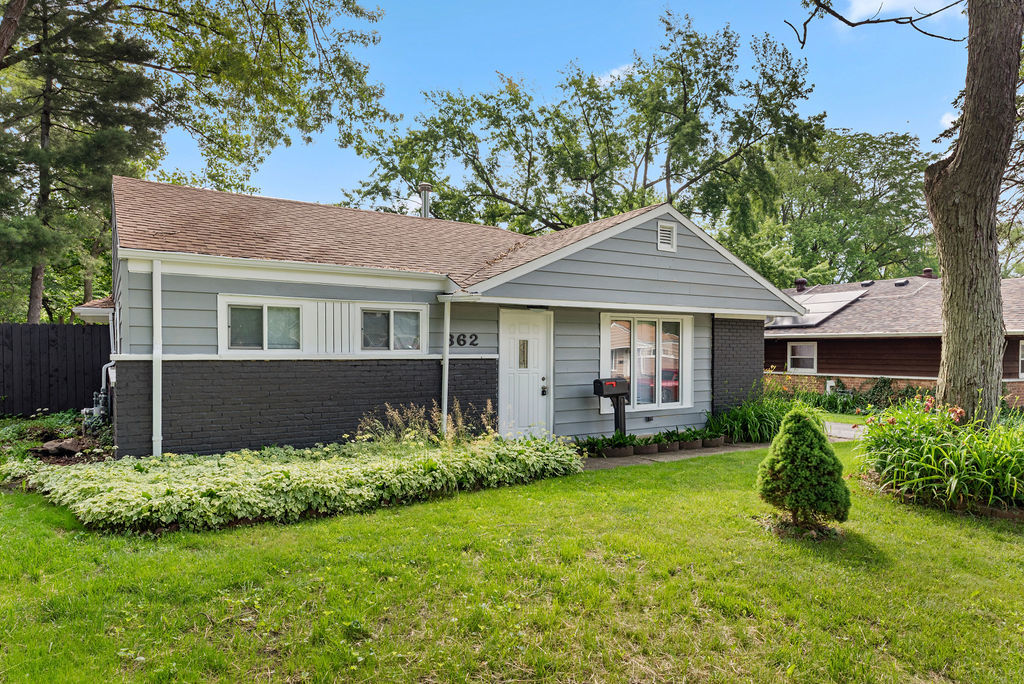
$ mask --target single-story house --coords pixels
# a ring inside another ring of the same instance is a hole
[[[614,374],[632,379],[627,429],[641,433],[702,424],[708,411],[740,400],[762,373],[765,317],[801,315],[803,307],[782,293],[668,204],[651,206],[535,238],[495,227],[222,192],[116,177],[113,181],[114,432],[121,453],[208,452],[278,443],[300,445],[331,441],[353,433],[361,417],[384,405],[437,402],[447,410],[453,397],[480,410],[490,400],[502,432],[548,432],[569,436],[611,433],[614,422],[609,401],[593,396],[593,380]]]
[[[926,268],[921,275],[913,277],[837,284],[807,286],[802,282],[784,291],[808,310],[803,316],[781,315],[767,319],[765,330],[765,368],[799,378],[801,385],[817,391],[828,391],[839,379],[848,388],[865,391],[881,377],[891,378],[895,387],[914,386],[933,389],[938,375],[942,343],[941,280]],[[1010,402],[1024,398],[1024,278],[1002,279],[1002,290],[1006,345],[1003,362],[1003,377]]]

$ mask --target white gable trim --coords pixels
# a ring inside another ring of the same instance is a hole
[[[747,309],[725,309],[716,307],[681,305],[643,304],[625,302],[570,300],[554,300],[538,298],[518,298],[475,295],[460,296],[456,295],[450,301],[495,304],[509,306],[598,309],[611,309],[638,312],[699,313],[714,314],[718,317],[740,317],[761,320],[768,316],[779,315],[778,311]]]
[[[571,255],[638,226],[647,221],[654,215],[667,214],[687,228],[696,236],[784,303],[786,307],[800,315],[806,313],[805,308],[772,284],[734,255],[671,205],[663,204],[621,223],[504,272],[470,287],[472,293],[482,293]]]

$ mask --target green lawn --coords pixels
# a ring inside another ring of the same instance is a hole
[[[826,421],[849,424],[863,424],[868,416],[860,415],[854,415],[828,412],[824,412],[823,416]]]
[[[854,501],[845,541],[819,543],[779,540],[765,533],[754,518],[768,511],[751,488],[763,451],[747,451],[671,463],[595,472],[364,515],[152,538],[103,535],[83,530],[70,514],[31,494],[3,492],[0,504],[0,681],[204,680],[241,681],[441,681],[460,680],[641,681],[682,679],[756,681],[1024,681],[1024,526],[907,507],[852,483]],[[849,466],[851,445],[839,449]]]

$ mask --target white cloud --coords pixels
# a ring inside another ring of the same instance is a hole
[[[852,20],[857,21],[869,18],[877,14],[879,17],[892,16],[896,14],[915,16],[928,13],[939,9],[949,4],[950,0],[849,0],[846,16]],[[961,8],[953,7],[935,17],[955,17],[961,16]]]
[[[629,74],[633,73],[634,68],[632,63],[627,63],[614,68],[603,74],[597,75],[597,79],[599,86],[606,87],[623,77]]]
[[[952,112],[947,112],[942,115],[940,122],[943,129],[944,130],[949,128],[955,121],[958,117],[958,115]]]

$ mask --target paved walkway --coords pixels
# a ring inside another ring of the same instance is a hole
[[[855,429],[853,425],[843,423],[831,422],[826,422],[826,429],[831,441],[849,441],[858,439],[862,436],[864,429],[864,425],[858,425]]]
[[[684,450],[646,455],[637,455],[619,458],[609,458],[593,457],[586,459],[584,466],[585,470],[601,470],[633,465],[642,465],[671,462],[718,454],[767,448],[769,444],[765,443],[744,443],[704,449]],[[859,426],[855,429],[849,424],[830,422],[826,422],[826,431],[830,440],[834,442],[855,440],[859,438],[863,431],[863,426]]]

